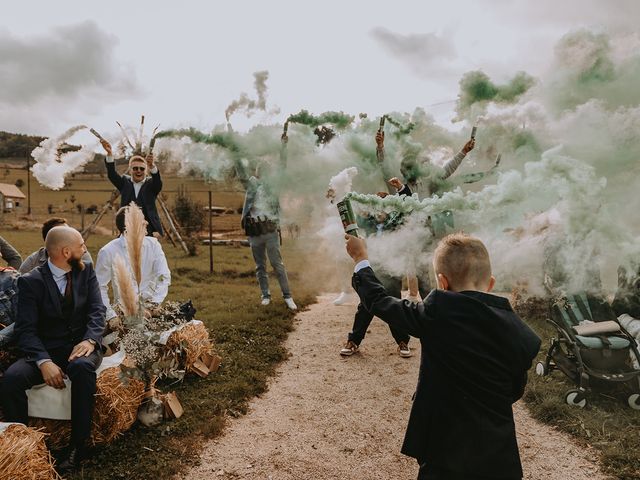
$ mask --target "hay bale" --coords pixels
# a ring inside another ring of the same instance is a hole
[[[109,443],[119,435],[131,428],[137,417],[137,411],[144,396],[144,382],[130,377],[125,385],[120,378],[120,367],[116,366],[103,370],[97,380],[96,400],[93,421],[92,433],[90,442],[94,445]],[[47,442],[52,449],[62,448],[69,443],[71,432],[71,422],[63,420],[39,419],[30,419],[30,425],[43,428],[49,435]]]
[[[44,431],[47,435],[46,440],[46,445],[52,450],[59,450],[69,445],[71,436],[71,422],[66,420],[58,420],[38,418],[32,418],[30,417],[28,422],[30,427]]]
[[[30,480],[34,479],[51,480],[57,480],[61,478],[54,469],[52,458],[45,444],[43,432],[18,424],[7,427],[0,435],[0,477],[15,480]]]
[[[192,371],[194,363],[204,354],[212,351],[212,343],[209,336],[209,333],[204,324],[200,322],[189,323],[182,327],[172,333],[167,340],[165,354],[174,354],[177,358],[179,365],[187,371]]]
[[[128,378],[124,384],[120,377],[120,367],[112,367],[105,370],[100,374],[97,384],[96,402],[93,420],[92,439],[93,444],[109,443],[119,435],[131,428],[137,417],[137,411],[144,396],[145,385],[140,379]]]

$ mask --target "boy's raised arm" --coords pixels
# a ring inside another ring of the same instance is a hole
[[[389,295],[382,284],[377,278],[369,264],[365,240],[346,234],[347,243],[346,247],[348,253],[356,263],[352,284],[360,298],[363,306],[372,314],[378,317],[390,325],[395,326],[405,331],[410,335],[419,338],[423,337],[429,318],[433,313],[433,308],[426,307],[424,303],[413,304],[408,301],[398,299]]]

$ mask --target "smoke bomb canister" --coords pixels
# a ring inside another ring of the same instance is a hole
[[[89,131],[100,140],[104,140],[103,138],[95,129],[91,128],[90,127]]]
[[[379,130],[382,131],[384,129],[386,116],[384,115],[383,115],[380,120],[379,126]]]
[[[358,228],[355,215],[353,211],[351,203],[349,199],[344,199],[337,203],[337,206],[343,226],[345,232],[358,238]]]
[[[475,139],[477,128],[477,126],[473,126],[472,129],[471,135],[471,139]]]

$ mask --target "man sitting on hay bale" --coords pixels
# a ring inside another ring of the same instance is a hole
[[[163,249],[157,239],[148,236],[143,238],[142,247],[139,257],[142,277],[140,284],[134,284],[134,288],[140,287],[134,294],[140,295],[147,306],[156,306],[162,303],[167,295],[171,281],[171,275]],[[118,210],[115,219],[116,227],[120,233],[119,237],[111,241],[101,248],[98,254],[96,264],[96,274],[100,287],[103,303],[107,307],[106,320],[117,316],[112,306],[118,304],[120,295],[114,281],[115,275],[114,271],[115,259],[119,255],[129,264],[129,268],[133,272],[134,267],[129,260],[127,246],[125,219],[129,207],[123,207]],[[108,286],[111,282],[113,288],[113,303],[110,302],[108,294]]]
[[[86,249],[82,236],[74,229],[61,225],[50,230],[44,243],[49,257],[47,263],[19,278],[18,314],[15,327],[19,346],[25,356],[9,367],[2,380],[4,418],[11,422],[28,423],[28,402],[26,391],[35,385],[43,383],[59,389],[66,388],[64,380],[67,376],[71,382],[72,435],[68,451],[59,467],[60,473],[75,470],[86,456],[87,444],[91,431],[96,389],[96,370],[102,359],[102,337],[105,326],[105,308],[101,299],[98,283],[92,266],[81,261]]]

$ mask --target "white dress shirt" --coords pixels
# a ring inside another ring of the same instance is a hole
[[[366,260],[362,260],[355,265],[354,269],[354,273],[357,273],[364,268],[369,267],[370,267],[370,263],[368,259],[364,259]]]
[[[67,283],[67,276],[66,278],[67,271],[63,270],[56,266],[49,260],[47,260],[49,268],[51,271],[54,280],[61,294],[64,295]]]
[[[162,303],[166,296],[171,282],[171,275],[164,252],[158,240],[152,237],[145,237],[142,250],[142,277],[140,289],[143,300],[158,304]],[[121,235],[120,237],[111,241],[101,248],[98,254],[96,262],[96,274],[100,289],[103,302],[107,309],[106,319],[113,318],[116,314],[112,306],[118,302],[119,296],[114,278],[114,263],[116,256],[120,255],[128,266],[131,273],[132,282],[137,295],[138,292],[134,274],[129,257],[125,238]],[[108,294],[108,284],[112,282],[113,302],[110,302]]]

